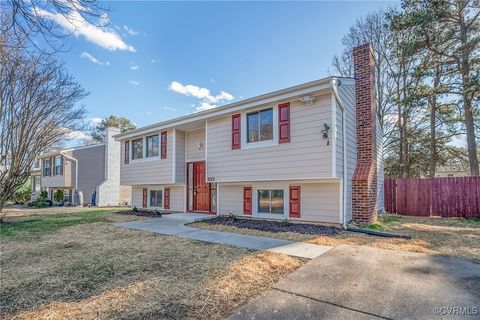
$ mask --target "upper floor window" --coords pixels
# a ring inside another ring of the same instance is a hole
[[[159,136],[157,135],[152,135],[154,136],[150,136],[146,137],[146,157],[151,157],[158,156],[159,154]]]
[[[143,158],[143,138],[139,138],[139,139],[132,140],[132,160],[139,159]]]
[[[51,174],[51,158],[48,158],[43,160],[43,176],[50,176]]]
[[[40,168],[40,159],[35,159],[34,163],[33,168],[37,169]]]
[[[270,109],[266,109],[250,113],[247,114],[247,142],[255,142],[269,140],[273,140],[273,108],[268,108]]]
[[[55,175],[62,175],[63,173],[63,161],[62,156],[56,156],[55,159]]]

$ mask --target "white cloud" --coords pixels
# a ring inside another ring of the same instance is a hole
[[[131,80],[130,79],[129,83],[135,86],[136,86],[140,85],[140,82],[139,81]]]
[[[71,131],[66,135],[66,139],[69,140],[69,145],[72,146],[79,146],[89,144],[93,142],[93,139],[91,135],[84,131]]]
[[[99,60],[90,54],[86,52],[82,52],[80,55],[80,57],[85,58],[92,62],[92,63],[97,64],[103,66],[107,66],[107,68],[110,64],[109,61],[103,61],[103,62]]]
[[[124,25],[123,28],[129,35],[134,36],[138,35],[140,33],[136,31],[131,28],[130,28],[126,25]]]
[[[164,110],[175,112],[176,110],[176,108],[168,106],[162,106],[161,109]]]
[[[101,123],[103,119],[99,117],[90,117],[92,118],[88,118],[88,120],[91,124],[95,125],[100,123],[100,121]]]
[[[222,103],[225,101],[229,101],[234,99],[233,95],[225,91],[221,91],[220,94],[216,95],[215,96],[211,94],[209,89],[200,87],[193,85],[184,85],[177,81],[173,81],[168,88],[170,90],[187,96],[191,96],[196,98],[200,100],[200,106],[196,107],[196,111],[201,111],[206,110],[217,107],[217,103]]]
[[[160,59],[151,59],[150,62],[154,64],[157,63],[161,62],[160,61]]]
[[[139,66],[137,65],[132,65],[128,68],[133,71],[140,69],[139,68]]]
[[[53,21],[77,37],[82,36],[88,41],[96,44],[108,50],[113,51],[120,50],[134,52],[136,51],[134,47],[128,44],[119,36],[115,30],[103,27],[109,20],[108,16],[104,14],[100,17],[98,23],[101,26],[94,25],[85,20],[79,12],[72,10],[65,15],[41,9],[37,9],[34,13],[42,17]]]

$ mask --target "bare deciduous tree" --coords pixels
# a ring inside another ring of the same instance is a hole
[[[30,48],[39,49],[44,53],[53,53],[62,49],[63,43],[63,38],[70,34],[65,34],[66,29],[65,25],[68,24],[70,33],[75,33],[75,29],[81,26],[87,25],[104,26],[109,23],[108,19],[104,13],[108,10],[96,0],[2,0],[0,3],[0,9],[3,17],[8,17],[8,23],[4,22],[1,26],[1,32],[12,34],[17,41],[12,41],[8,43],[10,49],[21,46],[25,48]]]
[[[74,79],[65,71],[63,66],[50,55],[42,54],[33,55],[25,53],[24,49],[18,47],[12,50],[8,44],[18,40],[13,33],[2,33],[0,37],[0,222],[3,218],[2,209],[6,202],[30,175],[30,170],[36,157],[58,143],[70,131],[80,129],[86,110],[82,107],[76,107],[76,103],[87,94]]]

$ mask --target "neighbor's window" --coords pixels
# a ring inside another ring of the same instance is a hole
[[[254,142],[268,140],[273,140],[273,108],[263,110],[259,111],[250,113],[247,114],[247,142]]]
[[[162,190],[150,190],[150,207],[162,207],[162,199],[163,193],[162,195]]]
[[[159,137],[158,135],[154,135],[146,138],[146,157],[151,157],[158,156],[159,154]]]
[[[268,213],[283,214],[284,210],[284,190],[258,190],[258,213]]]
[[[138,139],[132,140],[132,160],[139,159],[143,158],[143,138]]]
[[[62,157],[63,156],[56,156],[55,159],[55,175],[61,175],[63,174]]]
[[[39,175],[35,175],[37,176],[34,176],[33,183],[33,188],[34,192],[40,192],[41,190],[41,177]]]
[[[44,159],[43,162],[43,176],[50,176],[51,174],[51,158],[47,159]]]

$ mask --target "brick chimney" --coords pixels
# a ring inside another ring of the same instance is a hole
[[[376,104],[374,88],[374,59],[372,49],[369,43],[353,48],[355,87],[356,96],[355,100],[356,106],[356,129],[357,151],[357,160],[352,183],[352,215],[353,221],[359,224],[364,225],[375,223],[377,218],[377,161],[376,138]]]

